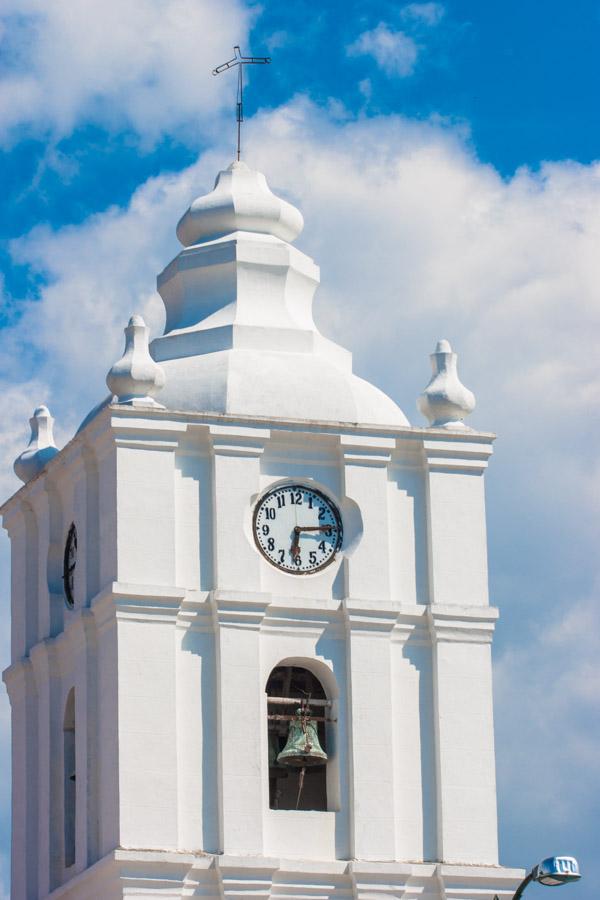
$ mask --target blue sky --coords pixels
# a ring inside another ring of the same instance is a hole
[[[439,337],[448,337],[459,352],[460,375],[479,400],[472,425],[500,433],[487,480],[492,601],[502,609],[495,654],[501,857],[505,865],[527,865],[552,852],[574,853],[590,873],[598,853],[600,644],[597,607],[597,428],[600,387],[597,364],[600,203],[600,126],[598,118],[600,3],[514,2],[338,3],[246,4],[241,0],[50,0],[2,0],[0,7],[0,156],[4,213],[0,227],[1,305],[0,382],[5,404],[0,439],[2,496],[13,492],[12,461],[27,440],[27,419],[38,402],[50,403],[61,444],[105,391],[104,374],[121,351],[123,326],[133,310],[143,311],[156,332],[163,321],[153,279],[178,249],[173,226],[193,196],[210,188],[215,174],[233,157],[235,78],[209,74],[240,42],[243,50],[273,56],[272,65],[252,71],[246,97],[245,158],[265,171],[271,185],[302,207],[307,225],[299,243],[322,267],[322,283],[315,310],[321,329],[355,351],[355,369],[393,395],[416,425],[415,398],[428,380],[428,356]],[[4,764],[0,822],[0,877],[8,880],[8,769]],[[580,900],[595,897],[592,877],[566,890]],[[0,753],[8,758],[7,702],[0,715]],[[4,615],[8,617],[7,541],[2,544]]]

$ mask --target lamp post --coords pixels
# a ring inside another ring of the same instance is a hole
[[[543,885],[550,886],[560,885],[568,882],[577,881],[581,876],[577,861],[574,857],[559,856],[547,858],[533,868],[518,886],[512,900],[520,900],[525,889],[531,881],[536,881]],[[494,900],[499,900],[497,894]]]

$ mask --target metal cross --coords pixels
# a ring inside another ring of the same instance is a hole
[[[234,48],[234,58],[220,65],[213,70],[211,74],[216,75],[231,68],[238,67],[237,102],[236,106],[237,114],[237,159],[240,160],[241,150],[241,124],[243,120],[243,66],[251,64],[267,64],[271,62],[271,57],[260,57],[244,56],[241,54],[240,47],[236,45]]]

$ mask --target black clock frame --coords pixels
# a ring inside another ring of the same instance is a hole
[[[70,608],[73,608],[75,603],[74,596],[74,575],[77,562],[77,530],[75,524],[71,523],[66,539],[63,560],[63,585],[66,605]]]
[[[290,482],[275,486],[266,491],[255,504],[252,520],[252,531],[255,544],[263,558],[278,571],[286,575],[299,576],[309,576],[320,572],[334,561],[342,546],[343,540],[343,526],[340,512],[336,503],[322,491],[308,484],[300,482]],[[321,498],[332,510],[336,521],[338,537],[334,551],[329,559],[309,571],[302,571],[283,568],[274,562],[264,550],[257,539],[256,528],[256,522],[259,511],[266,499],[282,490],[289,490],[291,487],[309,491]]]

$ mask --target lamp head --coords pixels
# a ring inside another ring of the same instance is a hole
[[[549,857],[544,860],[535,867],[532,872],[532,879],[544,885],[551,886],[559,885],[578,880],[581,876],[576,858],[565,856]]]

